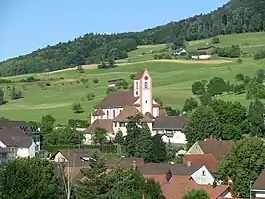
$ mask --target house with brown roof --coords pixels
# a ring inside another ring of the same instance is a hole
[[[198,141],[188,150],[186,154],[194,154],[192,155],[199,154],[212,154],[218,161],[222,161],[226,155],[230,150],[233,144],[233,141],[223,140],[218,140],[214,138],[208,138],[202,141]]]
[[[187,123],[188,119],[188,117],[186,116],[157,116],[154,121],[153,129],[153,133],[156,134],[163,134],[162,138],[164,142],[168,143],[170,141],[171,143],[180,144],[185,144],[187,143],[185,134],[183,132],[183,128],[186,123]]]
[[[265,198],[265,167],[262,172],[260,174],[256,181],[255,180],[253,187],[252,185],[252,189],[251,189],[253,193],[254,193],[256,198]]]
[[[171,182],[165,183],[161,185],[162,192],[165,198],[166,199],[182,199],[185,194],[194,189],[201,189],[208,193],[211,199],[228,198],[233,198],[235,197],[235,193],[231,187],[227,185],[215,185],[217,184],[209,185],[204,185],[198,184],[192,181],[186,182],[180,182],[174,181],[176,182]]]
[[[27,135],[26,135],[24,131],[18,128],[6,127],[0,127],[0,148],[3,155],[3,153],[7,155],[6,159],[10,159],[20,157],[35,157],[35,146],[36,146],[32,138]],[[8,153],[5,152],[7,151]]]
[[[114,87],[118,85],[119,84],[123,83],[125,80],[123,79],[111,79],[113,80],[109,80],[108,83],[108,87]]]
[[[184,163],[189,164],[201,165],[205,165],[211,173],[215,174],[218,166],[219,162],[211,153],[207,154],[188,154],[184,155]]]
[[[85,143],[90,144],[92,136],[96,128],[100,127],[106,129],[108,133],[108,139],[113,139],[117,132],[121,131],[126,136],[126,126],[128,122],[128,117],[133,116],[139,114],[143,117],[142,121],[146,122],[153,136],[160,131],[160,133],[164,133],[167,131],[174,131],[174,133],[178,134],[177,130],[181,128],[183,121],[181,118],[175,118],[166,116],[165,110],[160,108],[159,104],[153,99],[152,79],[147,69],[143,68],[141,71],[137,72],[133,81],[133,90],[129,91],[121,91],[111,92],[102,100],[95,106],[93,111],[91,115],[91,124],[84,132],[86,138]],[[181,134],[180,136],[176,134],[175,139],[170,138],[172,143],[177,139],[182,143],[186,140],[185,135]],[[164,122],[169,126],[165,128]],[[165,138],[165,142],[168,142],[168,138]],[[174,126],[171,125],[174,123],[178,124]],[[153,132],[153,127],[157,128]]]
[[[159,163],[149,163],[151,164],[146,164],[138,166],[137,166],[139,170],[140,170],[144,177],[149,178],[151,178],[158,181],[158,182],[163,183],[168,181],[173,182],[177,181],[180,182],[186,182],[193,181],[199,184],[212,184],[215,180],[213,176],[209,171],[204,165],[193,165],[181,164]]]

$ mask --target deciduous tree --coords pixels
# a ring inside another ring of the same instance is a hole
[[[265,167],[265,150],[264,143],[261,139],[257,138],[246,138],[236,142],[233,146],[231,150],[225,158],[221,163],[218,168],[218,173],[221,179],[226,181],[229,176],[233,180],[234,186],[234,190],[238,193],[240,197],[249,197],[249,185],[250,181],[255,181],[259,174]]]
[[[221,95],[225,92],[229,91],[228,90],[226,82],[220,77],[214,77],[214,78],[210,80],[207,86],[207,90],[212,96]]]
[[[210,197],[207,192],[206,192],[202,189],[192,189],[183,196],[183,199],[210,199]]]
[[[201,81],[197,81],[193,83],[192,86],[192,93],[195,95],[202,95],[205,91],[205,84]]]
[[[212,98],[211,94],[208,92],[206,92],[202,94],[199,98],[202,105],[206,106],[211,102]]]
[[[184,106],[182,110],[182,111],[186,112],[190,112],[194,110],[194,109],[198,107],[198,102],[195,100],[197,99],[195,99],[191,97],[191,98],[186,99],[185,102]]]
[[[107,130],[103,128],[97,127],[99,128],[96,128],[92,136],[92,140],[96,143],[100,144],[100,145],[105,141],[107,140]]]
[[[47,160],[42,159],[38,158],[20,158],[9,162],[8,164],[0,168],[0,198],[5,199],[28,199],[32,198],[39,199],[52,199],[56,198],[61,199],[65,198],[65,194],[63,190],[63,185],[61,179],[55,176],[53,167],[51,163]]]

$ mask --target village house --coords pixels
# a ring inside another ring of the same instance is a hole
[[[202,141],[198,141],[195,143],[193,145],[187,152],[186,155],[190,155],[190,154],[194,155],[199,154],[212,154],[218,161],[222,161],[225,156],[230,150],[233,144],[233,141],[227,140],[218,140],[214,138],[207,138]]]
[[[235,193],[231,187],[227,185],[218,185],[214,183],[213,185],[206,185],[198,184],[192,181],[186,182],[176,181],[174,182],[167,182],[162,184],[161,187],[162,192],[165,198],[166,199],[182,199],[185,194],[194,189],[201,189],[205,191],[209,195],[211,199],[228,198],[234,198],[236,194]]]
[[[204,47],[197,48],[197,51],[199,54],[212,55],[215,49],[215,47],[213,46],[202,46]]]
[[[251,190],[254,194],[256,198],[265,198],[265,169],[263,169],[263,170],[260,174],[256,181],[254,183],[254,185],[253,185]]]
[[[212,184],[216,181],[212,175],[207,168],[203,165],[191,165],[181,164],[159,163],[149,163],[151,164],[146,164],[139,166],[138,167],[138,168],[141,172],[145,178],[150,178],[162,183],[169,181],[173,182],[177,181],[186,182],[192,181],[197,183],[198,184]]]
[[[21,130],[17,128],[5,127],[0,127],[0,148],[2,161],[7,161],[14,158],[21,157],[35,157],[35,144],[32,138],[27,135]]]
[[[112,79],[114,80],[109,80],[108,83],[108,87],[114,87],[120,84],[121,84],[126,80],[122,79]]]
[[[186,55],[187,55],[187,51],[183,48],[178,48],[180,49],[173,50],[172,54],[175,56]]]
[[[160,131],[160,133],[167,132],[171,132],[167,135],[171,136],[163,140],[167,142],[170,138],[171,143],[179,143],[186,144],[186,139],[184,133],[181,132],[182,126],[184,125],[182,117],[171,117],[165,116],[164,109],[162,109],[158,103],[153,99],[152,79],[147,69],[142,69],[141,71],[137,72],[133,81],[133,90],[127,91],[121,91],[111,92],[101,101],[96,105],[91,115],[91,125],[84,131],[85,139],[86,137],[85,143],[90,145],[92,136],[96,128],[105,128],[108,133],[108,139],[113,140],[117,132],[120,131],[126,136],[126,126],[128,122],[128,117],[133,116],[139,114],[143,117],[142,121],[147,123],[148,126],[153,136]],[[167,127],[165,125],[161,126],[161,119],[168,124],[172,125]],[[173,122],[179,124],[178,126],[172,126]],[[158,117],[160,116],[164,116],[163,118]],[[174,134],[172,138],[172,135],[172,131]]]
[[[35,144],[35,151],[38,152],[40,151],[40,128],[36,126],[33,126],[23,121],[19,121],[5,120],[0,120],[0,127],[4,127],[15,128],[22,130],[26,135],[30,135],[33,139]]]

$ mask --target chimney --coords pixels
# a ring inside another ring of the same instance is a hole
[[[215,179],[212,186],[214,188],[218,187],[217,186],[217,183]]]
[[[166,182],[168,183],[170,181],[172,177],[172,173],[170,169],[169,170],[166,175]]]
[[[189,168],[192,164],[191,161],[187,161],[187,165]]]

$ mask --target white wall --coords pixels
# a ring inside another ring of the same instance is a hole
[[[144,115],[147,111],[148,112],[152,113],[152,108],[153,110],[152,103],[153,105],[152,92],[152,82],[151,78],[147,72],[145,72],[142,78],[141,84],[142,90],[142,112]],[[146,90],[145,86],[145,82],[149,83],[148,84],[148,88]],[[145,76],[148,76],[148,80],[145,80]]]
[[[265,198],[265,190],[251,190],[256,194],[256,198]]]
[[[115,133],[114,138],[116,134],[119,130],[124,134],[122,135],[126,136],[127,135],[127,131],[126,127],[127,123],[125,123],[125,127],[120,127],[119,121],[118,123],[117,121],[117,125],[116,128],[113,122],[113,125],[114,135]],[[151,132],[152,132],[152,123],[147,123],[148,126]]]
[[[115,108],[111,109],[101,109],[104,111],[105,115],[101,116],[93,116],[93,114],[91,114],[91,124],[97,119],[115,119],[120,113],[123,109],[124,108]],[[108,116],[107,114],[108,111]],[[115,115],[114,113],[115,111]]]
[[[17,148],[17,151],[16,156],[19,157],[35,157],[35,144],[33,141],[31,145],[29,148]]]
[[[204,166],[201,167],[201,168],[191,175],[191,176],[194,180],[196,183],[201,184],[213,184],[214,180],[214,178],[207,168]],[[203,174],[204,172],[204,176]]]
[[[6,148],[6,145],[0,141],[0,147],[5,148]]]
[[[159,116],[159,107],[153,107],[153,116],[155,117]]]
[[[171,144],[172,143],[177,144],[186,144],[187,142],[185,134],[180,131],[173,131],[173,137],[169,137],[165,135],[163,137],[162,135],[162,140],[166,143],[168,143],[170,139]],[[164,130],[153,130],[153,134],[152,132],[153,135],[158,134],[166,134],[166,131]]]

